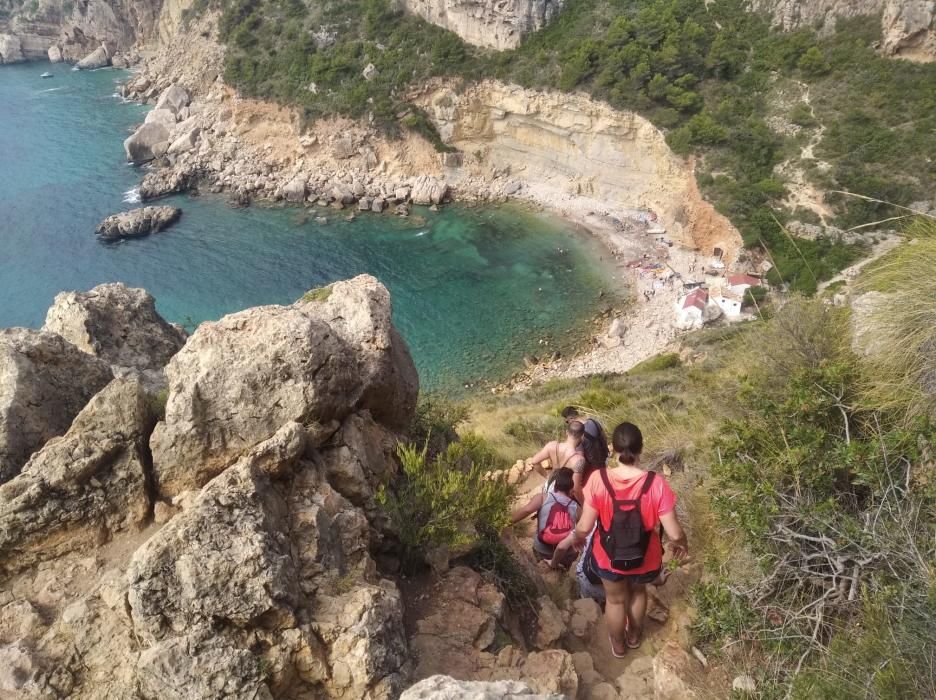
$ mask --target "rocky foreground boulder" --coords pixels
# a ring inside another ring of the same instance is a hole
[[[121,283],[102,284],[86,292],[62,292],[56,296],[52,307],[48,310],[43,330],[58,334],[81,350],[106,361],[117,376],[139,373],[150,386],[163,384],[162,369],[182,347],[186,339],[186,333],[181,327],[168,323],[156,311],[154,298],[143,289],[131,288]]]
[[[64,436],[41,443],[22,471],[0,489],[0,696],[15,698],[396,698],[404,690],[412,668],[405,633],[401,593],[379,573],[373,556],[388,536],[383,518],[374,517],[376,489],[396,474],[394,429],[412,416],[418,385],[409,353],[390,323],[389,294],[375,279],[364,275],[289,307],[258,307],[201,327],[169,361],[170,384],[165,418],[153,429],[161,405],[133,378],[115,379],[83,406]],[[142,328],[168,333],[160,320],[149,317],[134,328],[128,300],[135,299],[148,317],[149,297],[116,284],[59,298],[49,322],[109,361],[137,360]],[[110,379],[108,363],[49,332],[21,332],[43,341],[46,365],[58,358],[99,368],[102,378]],[[33,393],[39,417],[60,410],[61,393]],[[143,358],[147,366],[172,353],[172,343]],[[113,340],[123,322],[125,344]],[[3,414],[4,430],[15,424]]]
[[[50,439],[65,433],[73,420],[92,397],[112,379],[112,372],[107,363],[80,350],[57,334],[20,328],[0,330],[0,484],[17,475],[33,452],[41,447]]]
[[[350,281],[337,283],[316,299],[289,306],[255,307],[200,326],[166,368],[169,390],[165,420],[158,425],[150,442],[155,464],[154,477],[162,493],[173,496],[190,489],[201,487],[248,447],[267,439],[281,426],[294,420],[321,431],[332,431],[354,411],[367,409],[375,419],[392,428],[403,426],[412,414],[418,392],[418,378],[407,347],[391,324],[389,292],[371,276],[361,276]]]
[[[175,207],[165,206],[147,206],[109,216],[97,226],[96,233],[106,240],[113,240],[140,237],[161,231],[175,223],[181,217],[181,210]]]

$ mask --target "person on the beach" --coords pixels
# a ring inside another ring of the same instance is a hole
[[[657,530],[661,524],[670,541],[674,558],[681,562],[688,554],[687,539],[675,513],[675,495],[663,476],[639,468],[639,457],[644,446],[641,431],[632,423],[622,423],[615,428],[612,440],[615,460],[610,467],[593,472],[586,486],[583,510],[571,540],[576,549],[581,549],[592,529],[598,526],[590,549],[591,561],[586,563],[601,580],[606,596],[605,612],[612,654],[620,659],[628,648],[634,649],[640,646],[647,605],[646,584],[665,580],[662,570],[663,546]]]

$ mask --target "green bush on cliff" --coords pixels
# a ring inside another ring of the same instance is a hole
[[[453,551],[467,552],[485,540],[495,540],[510,521],[510,511],[515,493],[504,477],[491,478],[487,473],[495,469],[494,455],[479,439],[468,436],[430,458],[427,446],[419,448],[411,444],[400,446],[397,450],[403,472],[397,480],[379,492],[378,500],[386,511],[403,547],[406,561],[410,566],[423,559],[433,549],[443,547]]]

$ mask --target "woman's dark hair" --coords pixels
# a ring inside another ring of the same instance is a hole
[[[584,433],[584,424],[581,422],[576,420],[569,423],[567,429],[567,433],[574,438],[579,438],[583,437]]]
[[[619,454],[618,460],[622,463],[628,465],[632,465],[636,463],[638,457],[641,453],[643,448],[643,440],[641,432],[637,426],[631,423],[625,422],[618,425],[614,430],[612,440],[612,444],[615,452]]]
[[[573,489],[573,471],[565,466],[555,471],[553,482],[554,491],[563,493],[569,495]]]
[[[566,420],[573,418],[578,418],[579,414],[578,410],[573,406],[567,406],[561,410],[561,414],[562,418]]]

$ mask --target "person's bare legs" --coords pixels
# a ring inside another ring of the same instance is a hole
[[[640,644],[647,607],[647,593],[645,584],[632,584],[630,587],[629,603],[628,610],[630,623],[627,638],[627,645],[632,648],[636,648]]]
[[[619,656],[626,652],[626,631],[628,623],[628,610],[630,606],[630,587],[626,581],[614,582],[602,579],[602,584],[606,595],[605,618],[612,646],[612,651]]]

